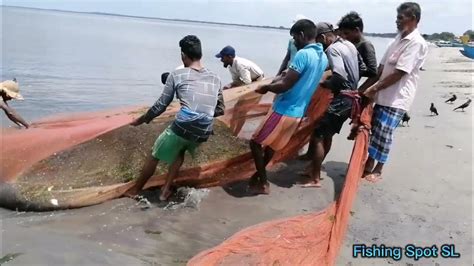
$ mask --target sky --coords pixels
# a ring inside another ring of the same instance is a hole
[[[397,6],[404,1],[394,0],[323,0],[301,1],[266,0],[165,0],[3,0],[2,5],[29,7],[86,12],[102,12],[138,16],[178,19],[187,19],[244,24],[278,26],[291,26],[292,20],[297,14],[301,14],[316,22],[323,21],[336,24],[341,17],[350,11],[358,11],[364,20],[365,32],[385,33],[396,31],[395,23],[396,11]],[[460,35],[469,29],[473,29],[472,0],[418,0],[422,10],[421,21],[419,27],[421,32],[428,34],[446,31]]]

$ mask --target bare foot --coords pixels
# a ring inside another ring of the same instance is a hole
[[[364,170],[363,174],[362,174],[361,178],[365,178],[369,175],[373,173],[369,170]]]
[[[368,182],[375,183],[379,182],[382,178],[380,173],[372,173],[366,176],[365,177],[365,178]]]
[[[322,185],[320,181],[321,180],[317,180],[311,179],[306,182],[301,184],[301,187],[304,188],[318,188],[322,187]]]
[[[311,174],[312,170],[311,165],[309,165],[304,169],[306,170],[298,171],[297,173],[298,175],[303,176],[311,177],[312,173]],[[325,170],[324,166],[321,166],[321,170]],[[325,179],[321,177],[320,180],[321,180]]]

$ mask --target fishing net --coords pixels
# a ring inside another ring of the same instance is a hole
[[[27,130],[3,130],[1,135],[0,182],[0,206],[12,209],[43,211],[82,207],[96,204],[122,196],[134,183],[155,139],[174,118],[180,106],[176,103],[170,106],[165,113],[148,125],[133,127],[128,125],[134,118],[145,112],[145,108],[134,108],[48,119],[37,123]],[[367,153],[368,129],[364,129],[356,137],[343,189],[338,200],[321,212],[263,223],[243,230],[216,247],[202,252],[189,261],[189,265],[252,265],[256,264],[269,265],[333,264],[344,235]],[[199,148],[200,152],[194,160],[187,158],[175,182],[177,186],[205,187],[222,186],[235,181],[247,179],[256,171],[248,146],[248,139],[271,107],[271,100],[253,92],[258,84],[270,82],[266,80],[253,84],[225,91],[226,113],[215,122],[215,134]],[[313,95],[307,114],[286,147],[276,153],[270,165],[296,156],[299,150],[307,144],[315,124],[322,117],[332,98],[332,92],[319,87]],[[158,187],[164,184],[165,166],[160,166],[144,188]],[[370,128],[371,107],[362,112],[361,122]]]

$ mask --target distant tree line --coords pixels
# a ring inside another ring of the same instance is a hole
[[[457,36],[454,34],[450,32],[440,32],[442,33],[427,34],[423,34],[423,37],[427,40],[439,40],[450,41],[454,40]],[[474,31],[472,30],[468,30],[462,35],[466,35],[469,36],[470,40],[474,40]]]
[[[395,38],[397,34],[398,33],[364,33],[365,36],[375,37],[388,38]]]

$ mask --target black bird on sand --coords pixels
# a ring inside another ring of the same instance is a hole
[[[439,115],[437,110],[435,106],[434,107],[434,103],[431,103],[430,109],[431,113],[432,116],[434,112],[435,115]]]
[[[470,104],[472,100],[471,99],[467,99],[469,100],[463,104],[459,106],[452,110],[455,111],[458,109],[461,109],[463,112],[465,107],[466,109]]]
[[[407,112],[406,111],[402,118],[402,123],[401,125],[403,126],[405,122],[406,122],[409,127],[409,121],[411,118]]]
[[[454,94],[453,93],[452,97],[445,101],[445,103],[453,103],[457,98],[458,97]]]

